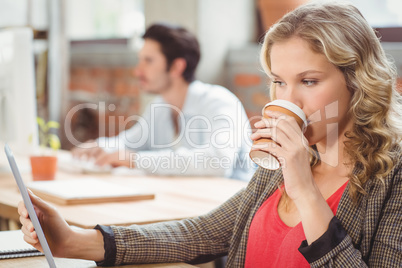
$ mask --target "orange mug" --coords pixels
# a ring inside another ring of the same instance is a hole
[[[301,129],[307,126],[307,120],[305,115],[301,108],[291,102],[284,100],[275,100],[271,102],[266,104],[262,110],[262,114],[264,118],[270,118],[265,114],[265,110],[277,111],[287,115],[295,118],[297,122]],[[278,159],[270,153],[264,151],[258,150],[252,150],[249,154],[250,158],[258,165],[266,169],[275,170],[280,167],[280,163]],[[271,142],[275,142],[269,138],[262,138],[255,141],[253,145],[257,145],[262,143]]]

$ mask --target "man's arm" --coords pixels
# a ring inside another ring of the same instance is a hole
[[[102,166],[109,165],[114,167],[121,166],[133,167],[128,154],[135,148],[135,150],[149,150],[150,146],[149,135],[151,118],[150,105],[148,105],[145,111],[141,116],[133,115],[126,119],[125,124],[135,121],[135,125],[128,129],[120,132],[118,135],[111,137],[100,136],[98,139],[85,142],[78,145],[71,150],[72,154],[74,158],[92,161],[97,165]]]

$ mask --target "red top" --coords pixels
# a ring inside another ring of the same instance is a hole
[[[246,268],[269,267],[310,267],[310,266],[298,249],[302,241],[306,239],[301,222],[294,227],[289,227],[280,219],[277,208],[281,196],[281,192],[278,188],[273,195],[266,200],[258,210],[255,215],[250,226],[247,247],[245,266]],[[335,216],[338,205],[347,183],[345,183],[331,196],[326,200]]]

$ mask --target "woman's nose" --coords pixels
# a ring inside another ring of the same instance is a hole
[[[288,85],[285,93],[282,97],[282,99],[286,100],[295,104],[301,108],[302,108],[302,102],[301,97],[296,87],[294,86]]]

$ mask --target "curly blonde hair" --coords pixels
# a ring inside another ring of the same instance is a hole
[[[349,113],[353,119],[353,129],[345,134],[346,138],[345,149],[351,160],[350,166],[357,167],[349,176],[350,182],[350,193],[353,199],[357,198],[358,193],[365,194],[363,186],[366,181],[372,178],[382,180],[391,171],[395,161],[401,153],[402,127],[402,97],[396,90],[396,69],[384,52],[374,31],[369,25],[357,8],[350,4],[336,2],[322,3],[314,2],[303,5],[286,15],[268,30],[265,36],[260,57],[261,64],[267,74],[270,75],[270,53],[273,44],[296,36],[308,42],[312,50],[325,55],[329,61],[342,71],[352,96]],[[275,100],[275,85],[271,84],[271,98]]]

